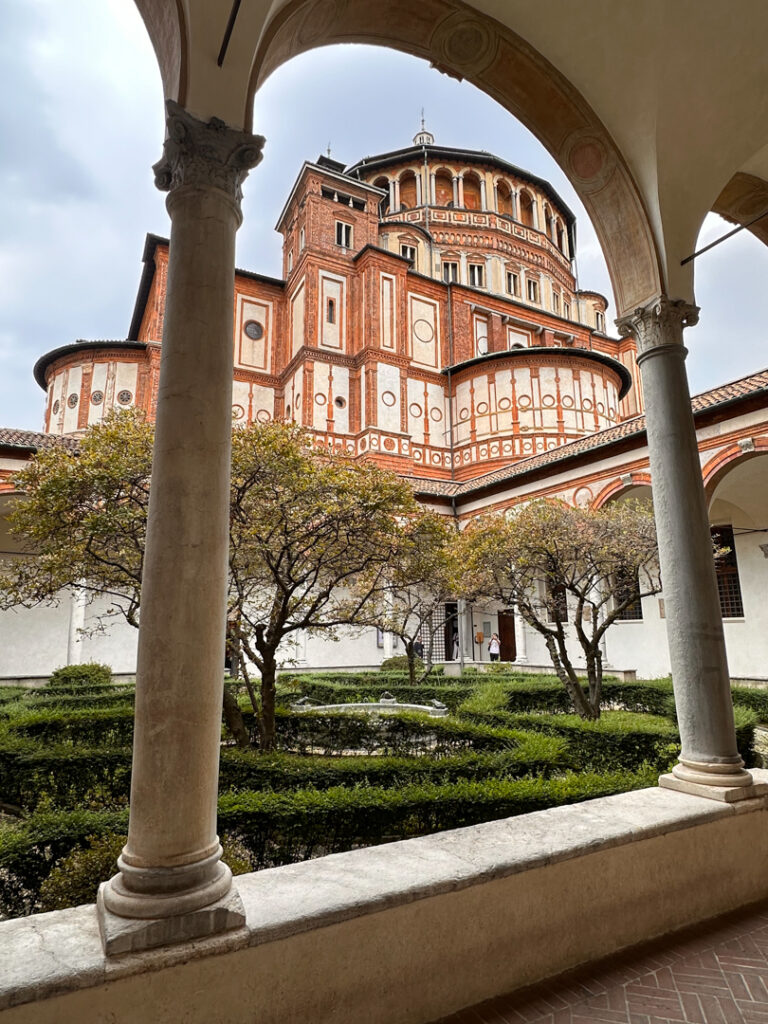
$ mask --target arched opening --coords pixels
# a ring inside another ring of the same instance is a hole
[[[542,225],[544,233],[554,242],[555,241],[555,237],[552,211],[548,203],[544,203],[543,212],[544,220],[544,224]]]
[[[531,228],[535,227],[534,226],[533,199],[528,190],[521,190],[519,200],[520,213],[519,218],[522,224]]]
[[[463,179],[464,208],[472,210],[480,210],[482,207],[482,195],[480,181],[479,177],[473,172],[465,172]]]
[[[381,176],[374,181],[374,186],[385,191],[386,195],[381,199],[380,208],[382,214],[389,210],[390,202],[390,193],[389,189],[390,185],[388,178]]]
[[[511,187],[505,182],[500,180],[496,184],[497,206],[497,212],[503,215],[512,217],[514,212]]]
[[[400,209],[413,209],[418,205],[418,201],[416,177],[414,171],[408,171],[403,173],[399,180],[400,198]]]
[[[438,170],[435,174],[435,205],[451,208],[454,204],[453,177],[447,170]]]

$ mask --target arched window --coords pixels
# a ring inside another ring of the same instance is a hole
[[[401,209],[411,209],[417,206],[416,178],[414,172],[407,172],[400,178],[400,203]]]
[[[564,229],[562,223],[558,220],[556,227],[556,243],[559,250],[565,254],[565,249],[564,238],[565,240]]]
[[[463,182],[464,208],[474,210],[480,210],[482,206],[480,180],[476,174],[469,172],[464,175]]]
[[[499,181],[496,188],[497,194],[497,209],[500,214],[508,216],[513,216],[513,210],[512,195],[510,187],[504,181]]]
[[[386,192],[386,196],[382,198],[380,205],[382,214],[388,212],[390,201],[390,185],[389,180],[385,177],[380,177],[373,182],[374,186],[383,190]]]
[[[326,318],[327,322],[331,324],[335,323],[336,319],[336,307],[335,300],[330,297],[327,301],[327,307]]]
[[[444,170],[436,171],[435,178],[435,206],[452,207],[454,199],[452,175]]]
[[[534,227],[533,206],[533,200],[530,194],[523,189],[520,193],[520,220],[522,224],[532,228]]]

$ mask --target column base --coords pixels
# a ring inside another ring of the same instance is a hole
[[[246,920],[245,908],[234,884],[225,896],[208,905],[173,916],[137,919],[118,916],[106,908],[103,892],[109,883],[101,883],[97,897],[97,916],[104,953],[109,956],[142,951],[210,936],[245,926]]]
[[[768,783],[754,781],[749,773],[744,771],[746,782],[731,782],[727,777],[723,776],[722,781],[715,784],[699,782],[671,773],[660,776],[659,781],[659,787],[675,790],[687,794],[727,803],[733,803],[768,796]]]

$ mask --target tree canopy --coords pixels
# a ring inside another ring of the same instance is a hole
[[[513,508],[507,515],[497,514],[478,518],[462,533],[462,589],[476,599],[486,597],[516,608],[526,622],[542,636],[556,672],[569,693],[576,711],[584,718],[599,718],[603,664],[600,644],[609,626],[641,598],[661,591],[655,525],[651,509],[632,501],[614,502],[597,511],[572,507],[560,502],[539,500]],[[580,646],[585,660],[588,693],[580,685],[572,653],[574,645]]]

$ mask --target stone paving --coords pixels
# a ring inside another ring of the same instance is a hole
[[[768,901],[578,970],[537,986],[484,1003],[443,1019],[435,1024],[647,1024],[768,1024]]]

